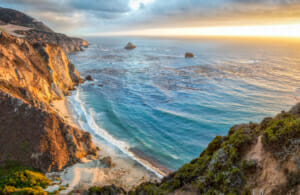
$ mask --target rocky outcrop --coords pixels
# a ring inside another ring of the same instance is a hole
[[[11,24],[23,26],[35,29],[38,29],[42,31],[49,32],[53,32],[51,29],[41,22],[23,13],[12,9],[4,8],[0,7],[0,20],[2,24]]]
[[[136,47],[133,43],[129,42],[125,47],[125,49],[130,50],[137,48]]]
[[[91,140],[91,134],[70,126],[54,112],[53,112],[48,108],[43,109],[33,106],[29,103],[19,98],[15,97],[0,90],[0,130],[1,134],[0,139],[0,162],[10,159],[11,160],[16,160],[23,165],[39,169],[44,172],[53,171],[58,171],[66,166],[74,164],[87,155],[96,155],[96,150]]]
[[[185,54],[185,58],[194,58],[194,54],[190,52],[186,52]]]
[[[28,41],[32,44],[39,43],[47,43],[56,44],[60,46],[66,53],[72,52],[81,51],[88,46],[88,42],[82,39],[78,38],[69,37],[63,34],[55,32],[44,24],[29,16],[25,14],[18,11],[12,9],[2,8],[0,6],[0,24],[11,24],[30,28],[25,30],[17,30],[13,32],[21,35]]]
[[[113,164],[112,159],[110,156],[106,156],[108,157],[105,157],[99,160],[104,164],[105,164],[106,167],[111,168],[114,166],[114,162]]]
[[[49,106],[50,102],[57,99],[63,99],[65,94],[76,85],[80,83],[81,79],[73,64],[68,59],[64,52],[58,45],[46,43],[37,43],[32,45],[26,40],[2,33],[0,39],[0,146],[0,163],[8,159],[13,160],[17,160],[25,165],[40,169],[43,171],[55,171],[60,170],[64,167],[79,161],[79,159],[87,155],[96,154],[96,148],[92,143],[90,134],[69,125]]]
[[[45,102],[49,102],[50,100],[61,99],[68,90],[72,89],[81,82],[81,79],[73,64],[69,62],[68,58],[59,46],[45,43],[32,45],[26,41],[20,38],[16,38],[3,32],[0,38],[1,45],[0,46],[0,63],[1,67],[0,72],[0,88],[19,97],[31,102],[36,100]]]
[[[87,75],[85,78],[86,81],[93,81],[93,79],[91,75]]]
[[[79,51],[83,51],[83,48],[87,48],[89,44],[88,43],[88,42],[82,39],[78,38],[69,37],[61,33],[49,32],[39,31],[41,30],[30,29],[32,30],[25,31],[27,30],[20,31],[20,30],[15,32],[21,35],[24,35],[26,40],[27,40],[32,44],[39,43],[43,43],[45,42],[58,45],[67,53]]]

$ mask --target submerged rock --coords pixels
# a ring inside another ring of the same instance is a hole
[[[132,43],[130,41],[125,47],[125,49],[129,50],[134,49],[137,47]]]
[[[186,52],[185,54],[185,58],[194,58],[194,54],[190,52]]]

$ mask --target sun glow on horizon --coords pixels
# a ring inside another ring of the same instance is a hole
[[[300,38],[300,23],[296,24],[286,24],[278,25],[244,26],[234,26],[214,27],[210,27],[174,28],[150,29],[131,31],[104,33],[96,34],[102,36],[128,36],[126,35],[133,36],[217,36],[221,36],[244,37],[281,37]]]

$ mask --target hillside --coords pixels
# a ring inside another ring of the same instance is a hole
[[[12,24],[16,25],[23,26],[35,29],[39,29],[40,31],[49,32],[55,32],[41,22],[21,12],[11,9],[5,8],[1,8],[0,6],[0,24]]]
[[[84,47],[88,47],[88,42],[82,39],[70,37],[66,35],[59,33],[55,32],[43,23],[21,12],[12,9],[2,8],[0,6],[0,31],[4,31],[13,35],[19,34],[32,44],[41,43],[45,43],[45,42],[58,45],[67,53],[71,52],[82,51]]]
[[[164,179],[161,183],[155,184],[148,183],[139,186],[133,194],[164,194],[168,193],[177,194],[258,194],[300,194],[300,173],[299,169],[300,163],[299,143],[300,137],[300,103],[287,112],[283,112],[272,118],[268,117],[258,124],[253,123],[238,125],[231,128],[227,136],[217,136],[200,155],[199,157],[184,165],[180,169]]]
[[[60,47],[56,45],[45,43],[32,45],[24,39],[11,36],[3,32],[0,38],[0,126],[0,163],[9,160],[16,160],[24,165],[39,169],[45,172],[60,170],[64,167],[75,163],[87,155],[96,155],[96,150],[91,140],[90,134],[71,126],[65,122],[63,118],[56,114],[50,105],[53,100],[59,99],[63,99],[66,94],[82,81],[73,64],[69,62],[68,58]]]
[[[248,195],[255,194],[273,195],[300,194],[300,154],[299,150],[300,140],[300,104],[296,104],[288,113],[283,111],[273,118],[267,117],[260,124],[252,123],[233,126],[229,131],[228,136],[217,136],[200,155],[199,157],[184,165],[175,172],[166,177],[159,183],[143,183],[136,188],[129,192],[124,192],[124,190],[115,186],[95,187],[90,188],[88,192],[91,194],[120,194],[141,195],[175,194],[177,195],[186,194],[190,195],[197,194],[213,195],[226,194]]]

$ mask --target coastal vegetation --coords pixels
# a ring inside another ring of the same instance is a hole
[[[100,149],[93,145],[91,135],[71,126],[51,108],[50,102],[56,99],[63,99],[63,94],[67,94],[69,90],[81,83],[81,79],[73,64],[68,59],[63,51],[78,51],[89,44],[83,40],[71,38],[55,33],[44,25],[36,24],[29,17],[31,24],[47,30],[35,29],[18,33],[27,35],[27,41],[5,33],[1,34],[0,59],[3,64],[9,64],[1,69],[0,76],[10,79],[0,81],[0,107],[1,123],[0,127],[1,135],[0,140],[2,144],[0,168],[0,194],[49,194],[45,189],[53,183],[41,172],[60,171],[66,167],[79,162],[82,158],[90,155],[95,157]],[[216,136],[198,157],[156,183],[150,182],[143,183],[128,192],[116,185],[90,187],[86,194],[106,194],[155,195],[175,193],[207,194],[250,195],[254,192],[264,190],[268,194],[297,194],[300,183],[300,161],[298,149],[300,144],[300,103],[288,112],[282,112],[273,118],[269,117],[264,119],[261,123],[251,123],[233,126],[226,136]],[[108,168],[114,167],[111,157],[103,157],[102,162]],[[50,43],[41,42],[37,37],[46,37]],[[52,193],[58,193],[68,186],[59,186],[58,190]],[[135,49],[134,45],[130,42],[126,49]],[[85,80],[92,81],[93,77],[89,76]],[[185,57],[193,57],[190,53]],[[26,164],[35,168],[23,166]],[[18,16],[24,16],[20,12]],[[270,183],[264,183],[265,179]]]
[[[216,136],[215,138],[201,154],[199,157],[184,165],[180,169],[169,176],[163,179],[161,183],[154,184],[150,183],[143,184],[130,194],[164,194],[178,190],[185,191],[192,191],[198,194],[251,194],[251,189],[255,188],[249,178],[259,177],[259,173],[263,170],[257,159],[245,159],[245,155],[251,150],[252,146],[258,144],[260,136],[262,137],[263,149],[262,153],[270,153],[276,159],[278,159],[278,166],[284,170],[284,162],[291,161],[296,153],[299,145],[300,133],[300,126],[299,109],[300,105],[298,104],[289,112],[282,112],[273,118],[267,117],[259,124],[252,123],[234,126],[229,131],[228,135],[224,137],[220,136]],[[284,171],[286,179],[286,182],[273,190],[272,194],[281,194],[294,192],[296,186],[300,184],[299,175],[299,171],[291,170],[287,170],[292,166],[287,166]]]
[[[216,136],[202,153],[199,157],[184,165],[175,172],[164,178],[161,182],[157,183],[146,182],[138,186],[127,194],[134,195],[144,194],[147,195],[154,195],[174,193],[182,194],[187,193],[212,195],[213,194],[226,194],[249,195],[259,186],[255,181],[260,181],[260,175],[269,175],[274,178],[279,177],[284,177],[284,182],[279,182],[273,187],[269,189],[269,193],[274,194],[295,194],[297,191],[297,186],[300,185],[300,171],[296,168],[292,168],[291,163],[297,166],[300,164],[295,161],[300,138],[300,103],[289,112],[282,112],[273,118],[267,117],[260,124],[252,123],[233,126],[229,131],[227,136]],[[107,192],[113,190],[115,191],[116,187],[107,186],[103,187],[94,187],[90,188],[89,192]],[[272,167],[271,163],[275,163],[274,167],[279,167],[277,171],[272,170],[270,175],[264,161],[268,166]],[[260,153],[260,155],[252,156],[248,154],[255,153]],[[257,152],[255,148],[260,148]]]
[[[34,169],[27,167],[23,166],[16,161],[12,161],[8,160],[5,164],[0,167],[0,194],[48,194],[44,189],[52,183],[50,180],[41,173]]]

